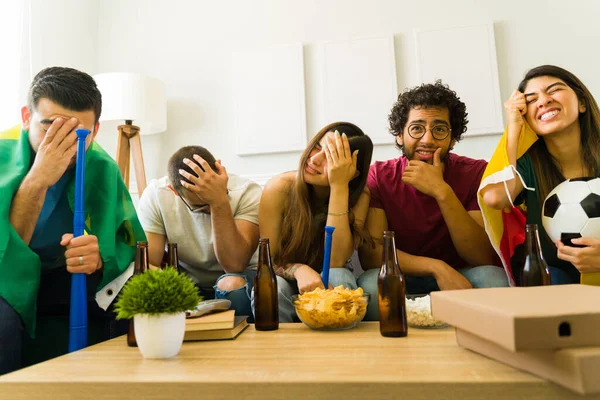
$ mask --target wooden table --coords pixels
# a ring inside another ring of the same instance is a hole
[[[329,332],[312,331],[302,324],[281,324],[279,331],[257,332],[252,325],[235,341],[185,342],[178,357],[164,360],[147,360],[142,358],[137,348],[129,348],[122,337],[0,377],[0,399],[126,399],[130,398],[153,399],[261,399],[401,399],[413,400],[424,399],[600,399],[600,396],[582,397],[558,386],[458,347],[453,329],[427,330],[410,329],[408,338],[385,338],[379,335],[378,323],[363,323],[357,328],[349,331]]]

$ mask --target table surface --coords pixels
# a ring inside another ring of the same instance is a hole
[[[0,398],[21,399],[41,398],[46,399],[84,398],[105,399],[141,398],[145,399],[186,398],[298,399],[316,398],[355,399],[375,398],[440,399],[600,399],[600,395],[583,397],[551,383],[456,346],[454,329],[410,329],[407,338],[385,338],[380,335],[378,322],[362,323],[353,330],[328,332],[310,330],[303,324],[281,324],[279,331],[257,332],[252,324],[234,341],[185,342],[178,356],[163,360],[143,359],[137,348],[127,347],[124,336],[0,377]]]

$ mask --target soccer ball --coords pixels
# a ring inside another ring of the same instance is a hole
[[[571,239],[583,237],[600,238],[600,178],[584,178],[569,179],[556,186],[548,195],[544,202],[542,212],[542,224],[548,235],[553,242],[560,240],[566,245],[571,245]]]

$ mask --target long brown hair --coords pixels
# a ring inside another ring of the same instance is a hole
[[[526,85],[531,79],[543,76],[549,76],[560,79],[564,82],[575,92],[578,99],[585,107],[585,111],[579,113],[579,121],[581,132],[581,139],[580,154],[583,164],[588,168],[588,173],[595,177],[600,176],[600,110],[597,103],[589,90],[577,77],[565,69],[551,65],[544,65],[529,70],[519,85],[519,91],[524,92]],[[565,180],[559,163],[549,152],[544,140],[539,140],[527,151],[531,158],[538,186],[538,198],[541,205],[549,192],[560,183]]]
[[[304,179],[304,168],[313,149],[328,132],[337,130],[347,135],[352,153],[359,149],[357,165],[358,176],[349,182],[349,210],[355,205],[366,184],[373,149],[373,145],[369,137],[365,135],[363,131],[355,125],[347,122],[337,122],[328,125],[321,129],[313,138],[301,156],[298,171],[294,184],[290,189],[284,207],[284,216],[278,249],[278,253],[274,255],[274,260],[277,265],[284,265],[295,262],[301,262],[310,266],[318,272],[321,268],[321,262],[324,252],[324,229],[327,218],[328,199],[321,201],[317,200],[312,185],[307,184]],[[356,246],[369,238],[366,231],[360,227],[355,226],[354,215],[350,211],[349,222]]]

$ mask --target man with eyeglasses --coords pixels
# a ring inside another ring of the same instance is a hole
[[[186,146],[174,153],[168,161],[168,176],[150,182],[140,199],[138,214],[148,239],[150,264],[160,266],[167,242],[178,244],[178,252],[181,269],[195,282],[205,299],[216,298],[230,300],[237,315],[247,315],[252,322],[250,299],[257,260],[256,252],[259,237],[258,222],[258,209],[262,190],[258,184],[227,172],[224,166],[206,149],[200,146]]]
[[[381,263],[383,230],[395,230],[398,262],[406,277],[407,293],[428,293],[434,290],[461,289],[475,287],[508,286],[508,281],[504,271],[501,267],[484,229],[482,216],[477,200],[477,190],[487,163],[483,160],[476,160],[451,153],[453,146],[460,141],[468,123],[465,105],[449,87],[438,81],[434,84],[426,84],[407,90],[399,96],[389,116],[390,130],[395,137],[396,145],[404,154],[396,159],[376,163],[371,166],[367,182],[371,195],[371,203],[365,226],[375,240],[375,246],[365,245],[358,251],[364,272],[357,282],[373,298],[377,299],[377,277]],[[378,319],[377,302],[370,302],[366,318]]]

